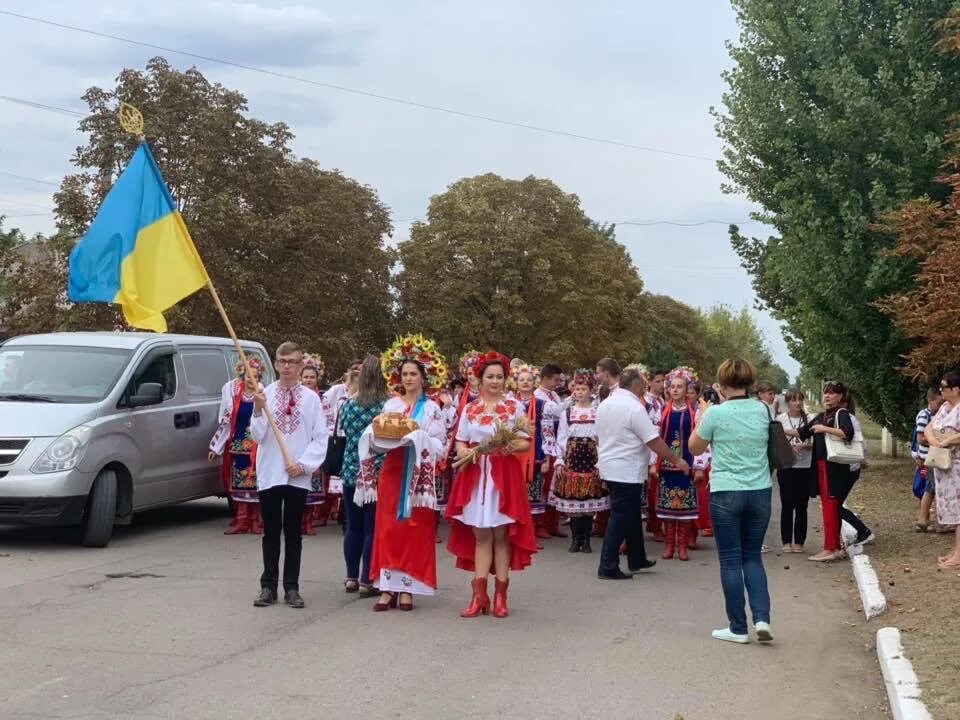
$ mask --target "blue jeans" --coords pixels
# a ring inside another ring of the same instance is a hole
[[[346,515],[346,520],[343,549],[346,566],[346,578],[351,579],[358,579],[360,583],[367,585],[371,584],[369,575],[376,511],[376,503],[368,503],[361,507],[354,502],[355,486],[344,486],[341,506]],[[362,560],[362,575],[360,573]]]
[[[754,622],[770,622],[770,600],[766,576],[761,557],[761,549],[771,515],[772,487],[761,490],[712,492],[710,496],[710,511],[720,563],[721,581],[730,630],[738,634],[748,634],[744,601],[744,587],[748,596]]]

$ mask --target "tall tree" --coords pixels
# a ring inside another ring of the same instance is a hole
[[[725,305],[718,305],[701,313],[706,329],[705,343],[709,356],[709,366],[705,369],[711,378],[716,368],[727,358],[736,356],[746,359],[755,365],[758,371],[758,380],[771,382],[779,389],[785,389],[789,383],[789,375],[775,363],[763,333],[757,325],[746,307],[736,311]]]
[[[682,365],[690,366],[706,377],[712,377],[710,354],[706,345],[707,327],[699,310],[665,295],[645,294],[643,305],[644,309],[643,321],[647,327],[649,340],[637,358],[652,369],[666,371]],[[626,361],[634,361],[629,356]]]
[[[874,418],[905,433],[915,410],[918,387],[895,370],[909,344],[873,302],[910,285],[910,263],[878,253],[891,245],[889,237],[871,227],[878,217],[910,197],[926,194],[941,198],[944,192],[931,181],[945,153],[942,140],[948,114],[960,105],[960,67],[933,50],[935,21],[947,14],[953,0],[919,0],[907,4],[896,0],[814,0],[801,4],[762,0],[734,0],[741,29],[740,42],[729,49],[736,66],[724,75],[730,89],[724,96],[725,112],[717,114],[719,136],[727,143],[720,169],[731,179],[730,192],[742,192],[764,208],[759,217],[775,228],[777,234],[765,240],[743,236],[737,227],[731,227],[732,242],[752,277],[759,300],[788,325],[790,350],[805,366],[825,377],[839,377],[850,383]]]
[[[122,131],[115,117],[120,101],[137,106],[144,115],[146,136],[238,333],[273,346],[289,338],[325,354],[333,367],[340,366],[359,351],[383,347],[390,331],[389,273],[394,257],[384,240],[392,230],[387,211],[373,190],[335,172],[322,170],[315,162],[295,158],[288,147],[292,134],[284,123],[268,124],[247,116],[244,96],[209,81],[195,68],[180,73],[161,58],[153,58],[144,71],[123,69],[114,89],[91,88],[84,96],[91,114],[79,123],[89,142],[76,150],[73,161],[80,171],[66,178],[55,197],[60,239],[43,250],[56,270],[50,275],[51,288],[34,288],[36,298],[28,304],[37,322],[22,325],[31,329],[46,323],[51,328],[113,328],[118,314],[108,306],[67,306],[63,301],[66,253],[90,223],[100,203],[135,149],[137,140]],[[223,335],[226,329],[203,291],[175,307],[167,316],[171,331]]]
[[[494,347],[532,362],[553,360],[567,366],[590,365],[602,355],[636,356],[645,344],[642,320],[642,283],[625,249],[615,240],[613,227],[599,227],[584,215],[577,197],[564,192],[549,180],[532,177],[517,181],[488,174],[461,180],[431,199],[427,222],[413,225],[410,239],[399,246],[400,271],[396,279],[402,325],[434,334],[444,350],[453,356],[466,349]]]

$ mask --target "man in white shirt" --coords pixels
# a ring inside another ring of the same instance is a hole
[[[596,367],[596,373],[598,385],[598,397],[601,402],[607,398],[618,386],[621,370],[620,364],[613,358],[609,357],[605,357],[598,361]]]
[[[329,431],[321,400],[317,393],[302,386],[299,379],[303,363],[303,352],[299,345],[287,341],[278,348],[275,361],[279,379],[265,389],[261,388],[254,396],[254,411],[251,423],[251,435],[257,444],[256,473],[264,531],[262,542],[263,570],[260,593],[254,603],[258,608],[276,603],[279,578],[280,536],[283,532],[285,548],[283,572],[283,585],[286,603],[293,608],[304,608],[304,602],[299,593],[299,580],[302,546],[302,521],[307,494],[311,487],[311,478],[325,458]],[[284,441],[282,448],[270,425],[267,407]]]
[[[647,476],[651,449],[662,457],[669,457],[672,464],[688,474],[690,467],[682,458],[675,457],[650,419],[643,401],[646,383],[638,368],[629,368],[620,377],[619,386],[598,408],[596,426],[599,443],[599,456],[598,469],[610,492],[611,513],[603,544],[598,575],[602,579],[628,579],[633,576],[623,573],[619,566],[619,548],[626,539],[628,570],[632,573],[654,566],[655,562],[648,559],[645,552],[642,523],[643,485]]]

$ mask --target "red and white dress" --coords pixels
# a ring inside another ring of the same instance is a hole
[[[480,456],[478,461],[462,468],[454,480],[445,514],[451,526],[447,549],[456,556],[456,567],[473,572],[476,546],[472,528],[490,528],[509,525],[509,537],[511,544],[511,570],[518,571],[530,565],[537,546],[527,489],[524,483],[520,460],[516,455],[494,453]],[[523,406],[515,400],[506,398],[497,404],[492,412],[488,412],[482,398],[467,404],[457,429],[456,440],[474,448],[495,435],[497,422],[513,428],[524,413]]]
[[[445,450],[446,424],[441,409],[432,400],[426,400],[416,419],[420,428],[400,441],[400,446],[389,450],[376,480],[370,452],[378,449],[370,427],[365,431],[360,444],[361,476],[355,496],[356,503],[377,502],[373,545],[370,565],[370,576],[382,592],[400,592],[418,595],[433,595],[437,587],[435,534],[438,516],[435,489],[436,463]],[[391,398],[384,406],[382,413],[402,413],[410,417],[411,409],[402,398]],[[403,499],[409,506],[409,517],[401,517],[400,506]]]

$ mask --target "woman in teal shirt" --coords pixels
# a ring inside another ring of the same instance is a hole
[[[712,631],[712,636],[719,640],[741,643],[750,642],[744,602],[744,587],[748,596],[758,641],[767,642],[773,640],[770,625],[770,598],[761,555],[761,549],[771,515],[772,482],[767,452],[770,412],[762,402],[748,398],[748,390],[756,382],[756,368],[747,361],[736,358],[726,360],[717,371],[718,390],[722,403],[707,410],[691,436],[689,443],[690,451],[697,455],[712,447],[710,508],[721,571],[721,581],[729,623],[728,627]]]

